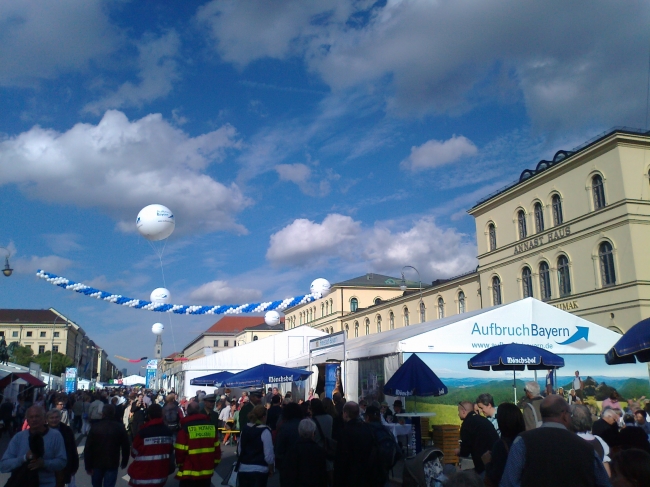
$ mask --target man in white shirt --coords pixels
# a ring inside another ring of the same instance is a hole
[[[575,391],[577,396],[582,400],[584,399],[583,394],[583,389],[584,385],[582,379],[581,380],[579,371],[575,371],[575,376],[573,380],[573,388]]]

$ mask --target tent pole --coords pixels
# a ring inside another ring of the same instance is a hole
[[[517,370],[513,369],[513,384],[514,400],[515,405],[517,402],[516,383],[516,371]]]

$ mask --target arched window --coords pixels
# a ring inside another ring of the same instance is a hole
[[[389,327],[392,331],[395,328],[394,315],[395,314],[391,311],[389,314]]]
[[[325,316],[325,307],[324,303],[321,303],[321,317]]]
[[[548,264],[546,262],[542,262],[539,266],[540,293],[542,301],[551,300],[551,291],[550,272]]]
[[[299,324],[302,325],[303,323],[303,315],[302,311],[299,315]]]
[[[405,307],[403,311],[404,315],[404,326],[409,326],[410,322],[409,317],[409,311],[407,307]]]
[[[381,333],[382,329],[381,327],[382,325],[382,319],[380,315],[377,315],[376,319],[377,325],[377,333]]]
[[[426,320],[426,308],[423,302],[421,301],[419,304],[420,319],[420,323],[424,323]]]
[[[599,257],[601,276],[602,286],[608,286],[616,284],[616,280],[612,245],[608,242],[602,242],[599,247]]]
[[[492,278],[492,289],[493,305],[498,305],[502,304],[502,300],[501,283],[500,279],[497,275]]]
[[[601,175],[595,175],[592,179],[592,189],[594,205],[594,210],[597,210],[606,206],[603,182]]]
[[[569,262],[566,256],[563,255],[558,258],[557,264],[558,280],[560,296],[563,297],[571,294],[571,286],[569,268]]]
[[[466,310],[465,295],[463,291],[458,292],[458,306],[459,314],[463,314]]]
[[[328,315],[329,315],[329,301],[326,301],[325,304],[325,314]]]
[[[365,321],[365,334],[368,335],[370,334],[370,321],[367,317]]]
[[[518,227],[519,239],[523,239],[527,237],[527,233],[526,220],[525,214],[523,210],[519,210],[517,214],[517,221]]]
[[[444,318],[445,313],[444,306],[444,301],[442,297],[439,297],[437,301],[438,320]]]
[[[543,207],[541,203],[537,202],[534,206],[534,210],[535,228],[536,232],[539,233],[544,231],[544,220]]]
[[[352,312],[356,312],[358,308],[358,302],[357,298],[352,298],[350,301],[350,311]]]
[[[359,336],[359,325],[358,321],[355,321],[354,324],[354,336],[357,337]]]
[[[561,225],[563,222],[563,215],[561,198],[558,194],[554,194],[552,198],[552,204],[553,222],[555,226]]]
[[[490,251],[496,250],[497,246],[496,233],[496,229],[494,224],[490,223],[488,227],[489,250]]]
[[[375,298],[374,300],[374,304],[376,305],[380,304],[382,300],[380,299],[382,298],[377,297],[379,298]]]
[[[334,313],[335,311],[333,304],[333,300],[331,298],[330,301],[330,313]]]
[[[347,340],[349,333],[349,328],[348,324],[345,324],[345,336]]]
[[[524,298],[533,297],[532,274],[530,267],[525,266],[522,270],[522,276],[521,274],[522,282],[522,289]]]

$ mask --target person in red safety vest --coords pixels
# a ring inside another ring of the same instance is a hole
[[[179,487],[210,487],[215,466],[219,464],[221,459],[221,450],[217,427],[211,423],[207,415],[201,414],[198,403],[192,401],[187,408],[187,416],[181,419],[181,427],[174,445],[178,470],[175,478],[179,480]]]
[[[129,486],[145,486],[162,487],[166,482],[169,474],[173,472],[173,439],[172,432],[163,422],[163,411],[161,405],[153,404],[146,409],[149,420],[139,429],[131,447],[131,456],[135,459],[128,468]]]

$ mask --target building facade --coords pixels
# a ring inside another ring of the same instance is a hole
[[[0,336],[4,336],[7,345],[16,342],[20,345],[30,347],[35,355],[51,351],[61,353],[69,357],[78,369],[78,377],[83,378],[91,378],[103,381],[113,378],[116,374],[115,366],[108,359],[106,352],[93,342],[79,325],[53,308],[46,310],[16,309],[0,309]]]
[[[558,151],[551,161],[541,160],[534,169],[524,170],[516,182],[485,198],[467,212],[475,219],[479,265],[476,270],[455,278],[437,281],[417,293],[410,284],[406,293],[395,287],[382,288],[371,283],[364,285],[364,276],[333,285],[331,295],[292,309],[286,315],[286,327],[305,323],[329,333],[346,331],[349,338],[380,332],[397,327],[414,325],[451,315],[511,302],[527,297],[534,297],[605,327],[622,333],[639,321],[650,316],[650,254],[646,251],[650,237],[650,133],[615,129],[572,151]],[[353,298],[359,299],[355,309]]]
[[[224,316],[205,331],[192,340],[189,344],[185,346],[182,353],[184,357],[190,360],[196,358],[203,357],[206,353],[206,350],[210,350],[207,353],[214,353],[231,348],[237,345],[236,339],[238,334],[248,327],[255,326],[260,324],[260,317]]]

